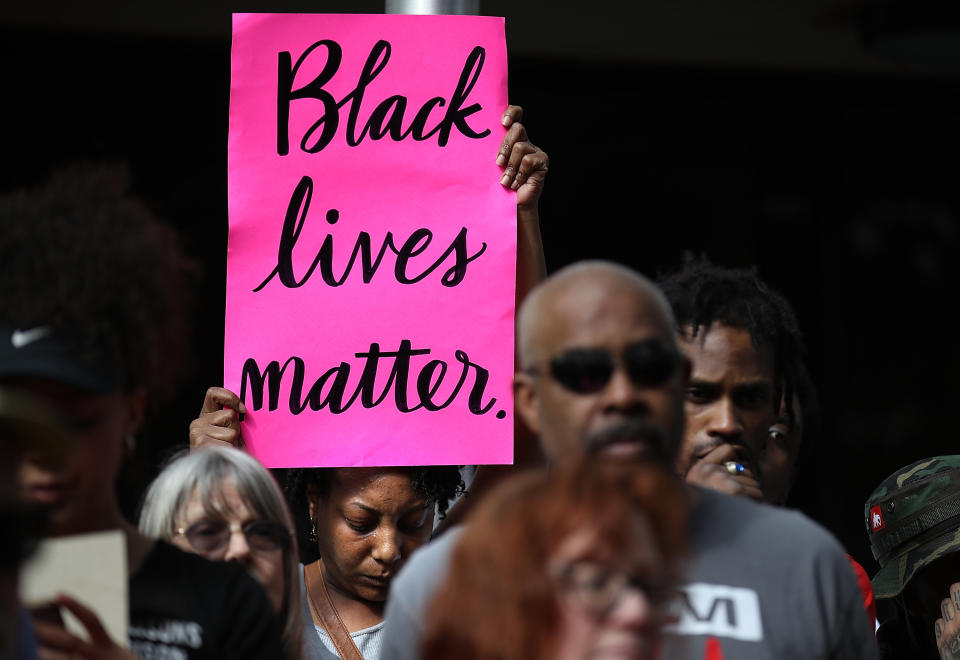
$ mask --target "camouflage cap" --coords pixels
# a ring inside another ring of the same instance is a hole
[[[878,486],[865,504],[864,517],[872,552],[882,569],[871,579],[876,599],[896,597],[920,569],[943,556],[960,551],[960,454],[923,459],[896,471]]]

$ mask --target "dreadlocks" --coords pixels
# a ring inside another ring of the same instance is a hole
[[[670,303],[679,328],[691,337],[696,337],[702,328],[706,333],[715,322],[747,330],[755,347],[764,346],[771,348],[774,359],[775,406],[779,407],[781,400],[785,401],[789,419],[794,422],[793,398],[798,386],[804,352],[804,343],[794,312],[784,297],[761,281],[755,269],[735,269],[714,265],[705,257],[696,258],[687,254],[680,270],[672,274],[660,277],[658,283]]]

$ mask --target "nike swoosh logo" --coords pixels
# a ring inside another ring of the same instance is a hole
[[[44,338],[51,334],[51,329],[47,326],[41,326],[27,330],[14,330],[11,336],[11,343],[14,348],[19,349],[31,344]]]

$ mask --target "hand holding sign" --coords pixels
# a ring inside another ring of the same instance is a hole
[[[235,393],[222,387],[210,387],[206,392],[200,414],[189,426],[189,437],[191,450],[207,444],[240,447],[242,443],[240,428],[240,418],[246,411],[246,407]]]
[[[521,123],[523,112],[522,107],[510,105],[502,117],[502,124],[509,129],[497,154],[496,164],[504,169],[499,183],[516,191],[518,208],[532,208],[536,206],[543,189],[549,164],[549,159],[546,153],[531,143],[524,127]]]

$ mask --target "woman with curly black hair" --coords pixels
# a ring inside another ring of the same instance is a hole
[[[449,501],[463,488],[457,466],[430,467],[360,468],[334,468],[303,470],[300,478],[320,559],[304,567],[302,574],[307,603],[304,619],[314,621],[305,640],[305,657],[323,657],[318,641],[329,651],[336,651],[337,633],[323,615],[326,601],[337,614],[352,643],[366,660],[379,659],[385,601],[391,581],[410,554],[430,539],[435,509],[443,516]]]
[[[458,466],[434,466],[426,467],[376,467],[299,469],[287,471],[286,488],[294,518],[310,527],[309,541],[302,545],[315,548],[319,558],[300,569],[304,622],[303,657],[313,660],[331,658],[377,660],[380,656],[380,642],[384,625],[384,609],[390,583],[410,554],[430,539],[435,513],[443,517],[450,501],[464,489]],[[216,423],[231,413],[215,409],[222,400],[230,411],[244,408],[235,394],[223,388],[211,388],[206,395],[204,411],[191,425],[191,443],[196,446],[224,443],[240,445],[239,425],[220,426]]]

